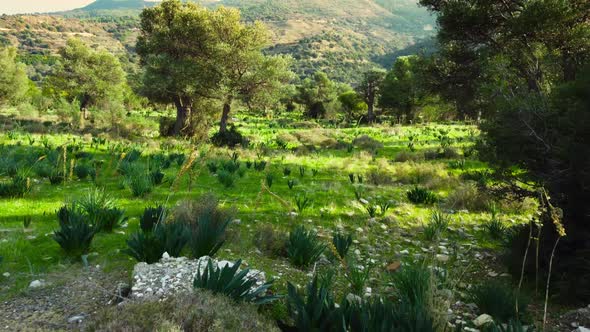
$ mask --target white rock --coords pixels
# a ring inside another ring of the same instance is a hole
[[[571,332],[590,332],[590,329],[587,328],[582,326],[579,326],[578,328]]]
[[[493,317],[487,314],[483,314],[479,316],[472,322],[478,327],[481,327],[488,324],[493,322]]]
[[[369,203],[366,199],[362,198],[359,200],[362,204],[366,204],[365,205]]]
[[[85,317],[82,315],[75,315],[77,316],[73,316],[67,319],[68,323],[81,322]]]
[[[448,261],[449,260],[449,256],[447,255],[442,254],[438,254],[437,253],[436,258],[439,262],[443,262],[443,263]]]
[[[6,278],[9,278],[10,277],[10,273],[9,272],[5,272],[4,274],[3,272],[3,276]]]
[[[169,259],[170,257],[170,255],[166,252],[164,252],[161,258],[164,259]]]
[[[42,280],[34,280],[29,284],[29,288],[39,288],[45,285],[45,282]]]

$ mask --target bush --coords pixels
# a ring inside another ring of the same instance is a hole
[[[343,317],[341,312],[337,307],[332,295],[327,285],[319,282],[317,276],[314,276],[313,280],[306,285],[306,292],[303,297],[298,293],[296,288],[290,283],[288,283],[288,296],[287,300],[289,313],[297,331],[335,331],[339,330],[344,331],[345,329]]]
[[[96,177],[96,172],[95,168],[90,165],[83,163],[79,164],[74,167],[74,173],[78,179],[83,180],[89,177],[93,179]]]
[[[351,235],[344,235],[340,233],[335,233],[332,239],[332,243],[337,252],[340,257],[340,258],[344,259],[346,257],[351,245],[353,241]]]
[[[140,262],[144,262],[151,264],[159,261],[165,251],[164,247],[160,239],[153,233],[136,232],[130,236],[130,237],[127,241],[128,248],[123,251]]]
[[[263,331],[276,332],[280,331],[275,324],[257,312],[256,307],[245,303],[236,303],[224,296],[220,296],[204,291],[195,291],[194,293],[180,294],[164,299],[151,301],[127,302],[123,305],[109,306],[92,315],[88,327],[88,331],[115,332],[140,331],[183,331],[198,332],[202,331],[215,332],[233,331],[250,332],[258,332]]]
[[[122,225],[127,219],[124,215],[125,211],[121,209],[115,208],[111,208],[107,209],[103,209],[99,211],[96,217],[96,227],[98,231],[112,232],[116,228]]]
[[[160,170],[159,169],[151,172],[150,175],[151,181],[153,185],[158,185],[162,184],[165,174]]]
[[[287,254],[292,264],[297,267],[301,268],[305,268],[316,262],[327,246],[322,243],[317,237],[316,233],[312,231],[308,231],[302,226],[297,226],[289,235],[287,246]]]
[[[142,215],[139,219],[140,223],[140,227],[142,231],[147,232],[151,232],[154,228],[156,224],[163,223],[166,218],[167,212],[166,208],[160,205],[156,207],[146,207]]]
[[[236,176],[232,173],[225,170],[219,170],[217,173],[217,178],[220,183],[226,188],[230,188],[234,187],[236,179]]]
[[[466,209],[470,211],[486,211],[488,208],[490,200],[488,196],[480,192],[475,184],[471,183],[467,183],[461,185],[449,195],[446,201],[446,206],[453,209]]]
[[[425,267],[418,265],[408,265],[410,266],[405,266],[399,271],[393,275],[394,290],[396,297],[401,302],[410,306],[425,306],[429,301],[429,296],[431,296],[431,275],[429,270]]]
[[[496,320],[503,323],[516,319],[517,320],[523,318],[526,312],[528,301],[523,295],[518,296],[515,290],[507,285],[497,281],[488,281],[473,288],[470,295],[470,300],[478,306],[480,312],[489,314]],[[516,309],[517,297],[518,299],[518,311],[519,315],[517,317]]]
[[[364,294],[365,286],[369,278],[371,267],[358,264],[354,259],[350,258],[347,262],[347,266],[345,276],[348,281],[350,285],[350,292],[356,295],[361,296]]]
[[[75,208],[62,207],[58,213],[60,228],[54,232],[54,239],[70,257],[78,257],[88,253],[93,239],[96,233],[96,229],[91,224],[87,222],[86,218],[80,211]]]
[[[238,272],[242,262],[241,260],[236,261],[232,266],[226,265],[222,267],[214,266],[210,258],[202,274],[199,267],[193,283],[194,288],[205,289],[211,291],[216,294],[222,294],[232,299],[237,302],[240,301],[253,303],[258,305],[272,302],[278,299],[279,297],[266,294],[268,290],[274,281],[269,281],[254,289],[253,288],[256,284],[256,279],[246,277],[250,270],[247,268]]]
[[[25,175],[20,173],[15,175],[11,177],[11,182],[7,183],[0,183],[0,197],[23,197],[26,193],[30,192],[31,187],[30,183],[30,179]]]
[[[244,146],[248,144],[248,142],[246,138],[242,136],[242,134],[238,132],[234,125],[229,128],[229,129],[224,132],[216,132],[211,138],[211,142],[216,146],[223,146],[234,147],[240,145]]]
[[[298,210],[300,214],[304,212],[304,210],[311,206],[311,205],[313,201],[305,194],[301,195],[297,195],[295,198],[295,202]]]
[[[287,234],[276,230],[270,225],[264,225],[255,232],[253,240],[255,246],[262,252],[272,257],[286,257],[287,255],[286,247],[287,239]]]
[[[194,257],[197,258],[204,256],[213,256],[218,251],[225,241],[225,235],[227,227],[233,218],[233,212],[219,208],[217,199],[212,196],[202,196],[199,200],[182,202],[175,210],[174,217],[176,221],[185,225],[189,228],[190,233],[189,246]]]
[[[435,240],[440,239],[443,234],[447,231],[451,218],[450,215],[446,214],[439,210],[437,210],[432,213],[429,223],[424,227],[424,236],[426,240],[431,241]]]
[[[274,177],[272,173],[267,173],[265,177],[266,185],[269,188],[273,187],[272,186]]]
[[[149,264],[158,262],[166,251],[171,257],[179,257],[189,240],[189,234],[185,225],[177,223],[162,223],[156,225],[151,232],[140,231],[131,235],[127,242],[128,246],[125,252],[139,261],[145,262]]]
[[[125,176],[125,182],[134,197],[143,197],[148,194],[153,190],[153,185],[152,178],[144,170],[140,169],[132,172],[132,173]]]
[[[432,192],[424,188],[418,187],[416,186],[411,190],[407,192],[407,197],[412,203],[417,204],[433,204],[438,201],[437,196]]]

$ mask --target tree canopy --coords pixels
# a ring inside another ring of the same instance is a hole
[[[145,9],[141,15],[141,34],[138,40],[137,49],[144,71],[142,92],[151,100],[163,103],[174,103],[177,109],[177,116],[174,134],[190,133],[192,112],[199,111],[194,109],[195,101],[199,99],[217,99],[223,106],[220,122],[220,132],[225,132],[232,102],[237,99],[251,101],[258,95],[270,94],[284,83],[291,80],[290,59],[282,56],[267,56],[261,52],[270,40],[267,29],[259,22],[247,24],[241,22],[239,10],[220,7],[212,11],[193,3],[184,3],[178,0],[166,0],[157,6]]]
[[[28,77],[27,77],[24,65],[17,62],[16,57],[17,53],[15,48],[4,48],[0,50],[0,104],[14,103],[24,97],[28,89]]]
[[[77,100],[80,105],[80,110],[85,112],[88,107],[106,105],[114,102],[121,101],[126,80],[124,72],[118,59],[108,51],[102,50],[96,51],[92,50],[82,42],[76,39],[70,39],[64,48],[60,50],[61,57],[53,73],[46,82],[46,89],[53,96],[71,101]]]

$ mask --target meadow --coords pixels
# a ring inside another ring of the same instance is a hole
[[[140,218],[146,208],[161,206],[172,209],[183,201],[214,195],[222,208],[230,208],[235,212],[226,231],[225,241],[215,257],[232,261],[242,258],[244,265],[263,271],[274,281],[273,292],[287,294],[287,281],[302,288],[316,274],[331,275],[335,297],[345,296],[350,292],[362,296],[390,294],[396,286],[391,276],[399,267],[418,265],[444,272],[439,287],[453,295],[436,305],[452,313],[458,300],[469,302],[469,291],[483,280],[496,280],[509,285],[511,278],[497,257],[502,254],[508,229],[527,223],[536,207],[533,202],[491,196],[482,189],[494,182],[486,165],[478,160],[473,148],[479,134],[475,126],[464,124],[418,124],[409,126],[387,125],[370,127],[342,128],[289,118],[266,119],[241,114],[234,122],[249,140],[249,145],[231,149],[170,139],[142,139],[141,142],[84,135],[46,133],[32,134],[18,128],[9,130],[1,137],[2,155],[0,162],[4,188],[9,188],[19,175],[26,179],[22,193],[0,200],[0,254],[3,258],[0,297],[2,301],[19,298],[33,280],[52,278],[52,284],[59,284],[60,275],[95,267],[107,274],[129,276],[137,260],[126,253],[127,242],[140,228]],[[109,231],[96,233],[88,251],[79,256],[66,255],[54,239],[54,232],[59,229],[57,213],[62,206],[96,194],[98,189],[122,214]],[[284,238],[301,226],[328,247],[308,265],[297,267],[284,251]],[[328,243],[336,244],[336,234],[349,245],[339,261]],[[266,309],[274,319],[285,318],[285,304],[280,301]]]

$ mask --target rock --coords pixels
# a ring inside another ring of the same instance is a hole
[[[43,287],[45,285],[45,281],[41,280],[34,280],[29,284],[29,288],[33,289]]]
[[[443,262],[443,263],[448,261],[449,260],[449,256],[447,255],[442,254],[438,254],[437,253],[436,258],[439,262]]]
[[[400,254],[404,255],[408,255],[409,253],[410,252],[406,249],[401,251],[400,250]]]
[[[359,199],[359,200],[362,204],[366,205],[370,202],[369,201],[363,198]]]
[[[490,323],[493,323],[493,317],[487,314],[483,314],[479,316],[472,322],[478,327],[481,327]]]
[[[169,259],[170,257],[170,255],[166,252],[163,253],[161,258],[164,260]]]
[[[2,274],[5,278],[9,278],[10,277],[10,273],[8,272],[6,272]]]
[[[190,292],[193,288],[193,282],[197,272],[203,273],[208,264],[210,258],[207,255],[196,260],[191,260],[185,257],[162,259],[158,262],[153,264],[139,263],[135,265],[132,279],[134,284],[132,285],[130,299],[147,298],[165,298],[174,294],[184,292]],[[249,270],[246,277],[256,280],[253,290],[266,282],[265,273],[257,270]],[[235,263],[228,261],[219,261],[211,259],[212,265],[221,268],[227,266],[231,267]]]
[[[84,315],[76,315],[71,317],[67,320],[69,324],[73,323],[81,323],[82,321],[85,317]]]
[[[398,271],[401,266],[401,262],[399,261],[395,261],[391,263],[390,263],[386,268],[387,271],[392,273]]]
[[[579,326],[578,328],[572,331],[573,332],[590,332],[590,329],[587,328],[582,326]]]
[[[346,296],[346,300],[350,303],[360,303],[362,302],[362,298],[360,296],[350,293]]]

